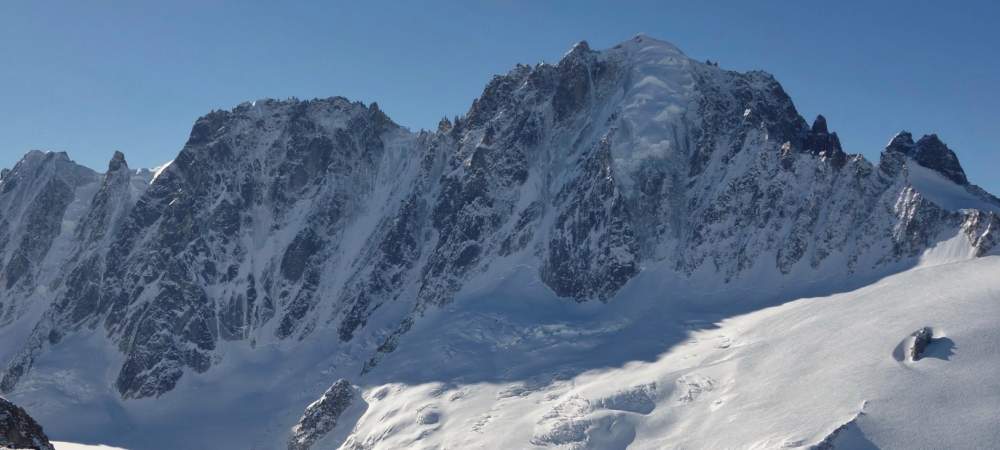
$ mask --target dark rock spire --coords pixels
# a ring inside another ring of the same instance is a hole
[[[452,123],[447,117],[443,117],[439,122],[438,127],[438,133],[446,133],[450,131],[453,127]]]
[[[113,157],[109,163],[108,172],[115,172],[122,168],[128,168],[128,165],[125,159],[125,155],[119,151],[115,151]]]
[[[841,167],[846,163],[847,155],[843,152],[839,138],[836,133],[830,133],[828,130],[827,122],[824,116],[818,115],[806,136],[803,147],[806,152],[822,157],[828,158],[836,167]]]
[[[828,134],[828,128],[826,118],[822,115],[818,115],[815,120],[811,128],[811,134]]]
[[[910,132],[903,130],[896,134],[887,146],[886,151],[901,153],[910,157],[913,153],[914,147],[914,142]]]
[[[912,156],[916,162],[922,166],[932,169],[958,184],[963,185],[969,184],[966,175],[955,153],[951,150],[940,140],[936,134],[924,135],[916,144]]]

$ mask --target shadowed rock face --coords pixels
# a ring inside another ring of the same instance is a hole
[[[838,167],[842,167],[846,162],[847,158],[847,154],[842,150],[839,138],[836,133],[830,133],[828,130],[827,122],[824,116],[818,115],[808,133],[807,134],[803,145],[804,149],[818,156],[828,158]]]
[[[74,199],[74,192],[83,185],[94,182],[99,176],[91,170],[73,163],[65,153],[31,151],[2,178],[1,195],[4,199],[0,204],[0,277],[0,289],[7,292],[3,296],[24,297],[44,281],[38,279],[41,264],[64,229],[64,217],[68,208]],[[0,323],[12,319],[16,311],[0,309]],[[5,302],[2,296],[0,302],[13,306],[11,301]]]
[[[492,79],[464,116],[442,121],[437,131],[413,133],[395,124],[377,107],[341,98],[253,102],[198,118],[183,149],[151,184],[129,169],[123,154],[116,153],[103,176],[71,164],[63,154],[30,154],[0,181],[0,327],[22,316],[30,303],[45,311],[11,358],[5,362],[0,389],[10,391],[30,372],[36,357],[75,333],[97,333],[123,354],[113,386],[123,398],[156,397],[170,392],[185,374],[207,372],[224,357],[223,342],[291,345],[328,329],[333,334],[331,352],[350,347],[372,365],[393,349],[425,311],[449,303],[470,280],[499,263],[533,268],[541,282],[559,296],[579,302],[610,301],[649,264],[672,268],[679,278],[709,275],[723,283],[746,282],[751,273],[781,276],[812,271],[835,277],[905,266],[945,235],[965,234],[978,255],[995,249],[998,217],[989,211],[948,211],[919,196],[906,180],[907,157],[967,183],[954,155],[936,138],[896,137],[877,166],[844,152],[822,115],[809,127],[775,78],[763,72],[738,73],[694,61],[669,44],[641,36],[601,52],[579,43],[557,64],[522,65]]]
[[[951,150],[938,138],[936,134],[932,134],[924,136],[916,143],[913,157],[921,165],[935,170],[951,180],[959,184],[964,185],[969,184],[964,172],[955,153]]]
[[[55,450],[40,426],[29,416],[25,410],[0,397],[0,448],[46,450]]]
[[[957,184],[968,185],[968,180],[956,154],[941,141],[936,134],[926,135],[915,143],[910,132],[902,131],[895,136],[887,147],[887,151],[901,153],[913,159],[920,165],[936,171]]]
[[[912,136],[912,134],[904,130],[895,135],[885,149],[888,151],[901,153],[909,156],[913,154],[915,145]]]

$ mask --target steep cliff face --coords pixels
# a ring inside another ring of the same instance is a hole
[[[824,278],[886,273],[940,260],[928,257],[946,246],[949,259],[973,258],[997,251],[1000,201],[969,183],[954,153],[933,134],[915,142],[905,131],[891,141],[878,165],[845,152],[821,115],[809,126],[774,77],[762,72],[738,73],[694,61],[670,44],[640,35],[611,49],[595,51],[582,41],[557,64],[520,66],[491,80],[465,116],[432,132],[413,133],[394,123],[376,107],[342,99],[259,101],[200,117],[179,156],[157,173],[131,170],[117,153],[103,176],[75,165],[63,154],[32,153],[0,179],[0,303],[5,323],[23,315],[34,325],[5,342],[2,390],[12,392],[29,377],[37,360],[71,337],[98,336],[112,344],[122,359],[113,376],[113,387],[125,400],[168,395],[183,377],[208,371],[227,360],[224,347],[294,346],[332,330],[331,354],[345,349],[369,371],[396,348],[424,313],[441,310],[476,276],[499,264],[528,266],[554,295],[579,302],[609,302],[648,266],[666,267],[677,277],[724,292],[729,285],[749,284],[762,275],[777,277],[788,290]]]
[[[7,324],[24,314],[31,304],[26,299],[40,288],[44,289],[55,277],[53,272],[62,268],[67,247],[72,245],[72,238],[65,231],[73,226],[85,210],[98,176],[95,172],[72,162],[65,153],[46,153],[32,150],[14,168],[6,172],[0,181],[0,270],[0,313],[0,323]]]

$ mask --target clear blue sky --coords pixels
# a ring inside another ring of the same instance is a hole
[[[247,99],[342,96],[367,102],[377,101],[396,122],[415,129],[434,127],[440,117],[464,113],[492,74],[505,72],[516,63],[554,62],[576,41],[587,39],[593,48],[606,48],[641,32],[675,43],[693,58],[718,60],[723,67],[737,70],[764,69],[776,75],[808,120],[821,112],[840,135],[847,151],[875,158],[888,139],[901,128],[919,134],[935,132],[957,151],[972,181],[1000,194],[1000,8],[990,1],[815,2],[811,1],[638,1],[464,1],[442,2],[376,1],[273,2],[227,1],[4,1],[0,6],[0,167],[9,167],[29,148],[64,150],[80,163],[103,170],[115,149],[123,150],[133,167],[153,166],[171,159],[182,146],[195,119],[211,109],[229,108]]]

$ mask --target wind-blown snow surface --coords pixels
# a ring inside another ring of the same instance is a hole
[[[559,302],[530,297],[530,289],[513,298],[471,298],[417,333],[397,350],[402,360],[379,371],[387,384],[366,386],[367,409],[346,444],[347,448],[687,448],[797,448],[818,444],[842,424],[853,422],[853,432],[832,440],[837,448],[910,448],[995,448],[1000,441],[996,408],[1000,403],[1000,330],[1000,256],[903,272],[855,291],[819,298],[810,298],[715,322],[710,315],[680,314],[634,295],[621,299],[612,312],[567,314]],[[935,336],[923,359],[913,362],[896,360],[894,350],[913,330],[931,326]]]
[[[674,401],[693,406],[708,392],[724,392],[727,367],[691,338],[739,351],[739,335],[780,340],[799,329],[794,322],[731,331],[726,320],[797,299],[855,291],[884,277],[916,268],[926,275],[955,262],[974,274],[991,266],[966,261],[1000,252],[1000,201],[969,183],[955,154],[936,136],[895,135],[877,164],[846,153],[821,116],[809,127],[773,76],[760,72],[738,73],[692,60],[668,43],[641,36],[599,52],[580,42],[557,64],[522,65],[492,79],[465,115],[432,131],[409,132],[372,105],[340,98],[251,102],[200,117],[181,153],[156,171],[132,171],[117,152],[104,175],[76,165],[64,154],[33,152],[0,178],[0,389],[31,411],[57,439],[138,448],[285,448],[294,428],[300,445],[394,448],[411,439],[419,445],[509,441],[514,446],[611,447],[669,438],[697,447],[690,419]],[[868,436],[878,399],[845,395],[821,405],[810,396],[793,399],[827,413],[822,418],[803,415],[772,434],[704,436],[769,446],[798,432],[802,444]],[[790,363],[766,373],[802,378],[804,367]],[[907,324],[888,353],[924,325]],[[836,350],[844,338],[827,329],[823,345]],[[705,337],[720,325],[729,340]],[[697,366],[705,369],[682,379],[678,371]],[[745,366],[769,355],[747,354]],[[871,319],[894,321],[893,311]],[[571,397],[572,385],[589,389]]]

